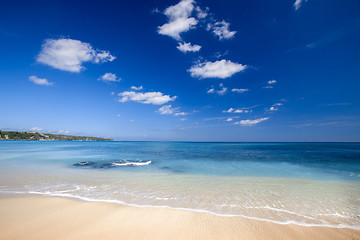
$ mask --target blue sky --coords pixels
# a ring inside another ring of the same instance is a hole
[[[340,1],[319,0],[209,1],[176,0],[152,1],[12,1],[2,1],[0,9],[0,70],[1,108],[0,129],[5,130],[37,131],[67,134],[109,137],[119,140],[223,141],[360,141],[360,10],[360,2],[356,0]]]

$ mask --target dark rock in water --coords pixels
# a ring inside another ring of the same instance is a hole
[[[93,162],[80,162],[78,163],[72,165],[74,166],[89,166],[93,164]]]
[[[73,164],[73,166],[78,167],[88,167],[98,169],[110,168],[123,167],[124,167],[145,166],[151,164],[151,161],[145,161],[147,162],[139,161],[112,161],[100,160],[102,161],[92,162],[85,162],[87,161],[80,162]]]
[[[83,167],[100,168],[108,168],[112,167],[111,164],[112,163],[104,162],[81,162],[73,164],[73,166],[78,167]]]

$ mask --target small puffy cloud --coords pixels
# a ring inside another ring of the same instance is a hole
[[[68,134],[71,132],[68,130],[60,130],[59,129],[58,134]]]
[[[217,94],[221,95],[225,95],[227,91],[227,88],[225,87],[224,86],[221,82],[219,85],[221,89],[221,90],[216,91]]]
[[[215,35],[219,37],[219,40],[225,39],[229,39],[233,37],[236,33],[236,31],[230,31],[229,28],[230,24],[224,20],[220,22],[216,22],[213,24],[208,23],[207,31],[212,30],[212,31]]]
[[[215,90],[215,88],[213,87],[206,92],[210,94],[212,93],[215,93],[219,95],[225,95],[227,91],[228,88],[224,87],[223,83],[220,83],[219,85],[220,89],[219,90]]]
[[[137,86],[131,86],[131,89],[137,91],[143,90],[143,86],[135,87]]]
[[[188,114],[184,112],[180,112],[179,109],[180,109],[179,107],[173,108],[172,105],[165,105],[158,109],[158,112],[163,115],[169,115],[180,116],[184,116]]]
[[[209,8],[207,8],[204,10],[202,10],[198,5],[195,9],[195,10],[197,14],[197,18],[200,19],[205,19],[208,15]]]
[[[266,89],[270,89],[275,88],[271,85],[273,85],[278,82],[275,80],[270,80],[267,82],[268,84],[269,85],[262,87]]]
[[[118,94],[120,97],[119,102],[125,102],[132,101],[141,103],[146,104],[161,105],[171,101],[173,101],[178,97],[176,96],[172,97],[168,95],[164,95],[163,93],[159,92],[139,92],[129,91],[125,91]]]
[[[188,31],[195,26],[199,22],[194,18],[190,16],[194,8],[194,0],[182,0],[177,4],[169,7],[165,9],[164,14],[168,17],[169,21],[165,24],[159,27],[158,28],[158,33],[160,34],[169,36],[179,41],[181,40],[180,34]]]
[[[43,129],[39,127],[34,127],[30,129],[30,131],[37,132],[43,131]]]
[[[277,107],[282,106],[285,104],[281,103],[277,103],[273,104],[269,109],[266,110],[272,112],[279,110],[279,108]]]
[[[227,60],[223,59],[218,61],[212,62],[207,62],[199,63],[193,66],[188,70],[191,74],[192,77],[205,78],[220,78],[224,79],[230,77],[236,73],[239,72],[244,71],[247,67],[247,65],[237,64],[239,63],[234,63],[229,60]]]
[[[233,118],[227,118],[226,121],[228,122],[233,121]]]
[[[266,118],[262,118],[251,120],[242,120],[238,122],[233,123],[237,125],[248,126],[252,126],[261,122],[265,121],[269,119],[267,116]]]
[[[301,6],[304,0],[296,0],[293,5],[296,11],[297,10],[301,7]],[[307,2],[307,0],[304,1]]]
[[[158,109],[158,112],[162,115],[171,115],[175,113],[179,108],[172,108],[172,105],[165,105]]]
[[[181,18],[188,18],[191,14],[194,8],[194,0],[181,0],[178,4],[171,6],[165,9],[164,13],[169,19],[171,21]]]
[[[249,89],[240,89],[234,88],[230,91],[238,93],[243,93],[249,91]]]
[[[52,67],[60,70],[72,72],[79,72],[84,69],[83,63],[87,62],[100,63],[116,60],[116,57],[112,55],[107,51],[101,50],[95,50],[89,43],[85,43],[78,40],[68,39],[62,38],[60,39],[46,39],[42,45],[41,52],[37,55],[36,60],[38,62]]]
[[[207,91],[208,94],[215,93],[215,89],[213,87]]]
[[[98,79],[99,81],[110,82],[120,82],[121,80],[121,78],[116,76],[116,74],[110,73],[105,73],[105,74],[99,77]]]
[[[183,52],[185,53],[188,52],[198,52],[201,48],[201,46],[197,45],[193,45],[190,43],[183,42],[182,44],[181,41],[177,47],[177,49],[178,49]]]
[[[278,109],[272,106],[272,107],[269,108],[269,111],[277,111]]]
[[[181,40],[180,33],[189,31],[191,29],[198,23],[196,19],[194,18],[180,18],[170,22],[163,25],[158,28],[158,33],[162,35],[166,35],[171,37],[179,41]]]
[[[52,86],[53,84],[53,82],[49,82],[47,79],[43,78],[39,78],[36,76],[31,76],[30,75],[29,80],[32,82],[38,85]]]

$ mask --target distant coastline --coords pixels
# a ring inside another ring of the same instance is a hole
[[[63,135],[46,133],[30,132],[7,131],[1,131],[0,129],[0,140],[21,140],[42,141],[113,141],[113,139],[107,138],[79,136]]]

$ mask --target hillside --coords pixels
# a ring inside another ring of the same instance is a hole
[[[31,132],[6,131],[1,131],[0,129],[0,140],[47,140],[52,141],[50,140],[71,141],[113,141],[113,139],[106,138],[92,137],[82,136],[78,136],[62,135],[45,133]]]

